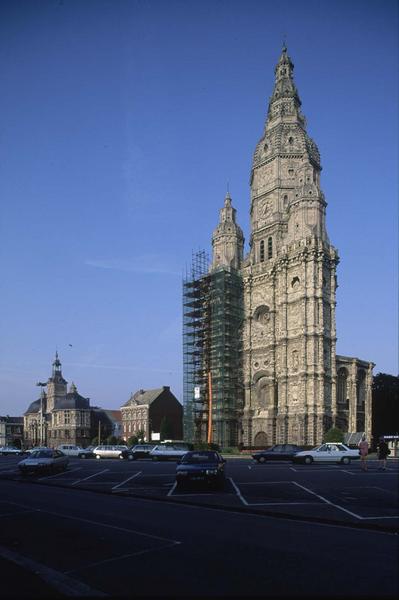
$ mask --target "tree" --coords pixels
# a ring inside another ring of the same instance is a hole
[[[332,427],[325,433],[323,442],[343,442],[344,436],[344,432],[340,429],[337,427]]]
[[[385,434],[395,434],[399,433],[399,377],[383,373],[379,373],[373,378],[372,391],[372,432],[374,444],[378,441],[379,437]]]
[[[136,434],[139,442],[141,443],[144,442],[145,435],[145,431],[143,429],[139,429]]]
[[[171,439],[173,436],[173,429],[172,425],[166,416],[164,416],[161,421],[160,426],[160,437],[161,441],[165,440],[166,439]]]
[[[139,443],[139,440],[137,436],[138,435],[134,435],[130,437],[127,442],[129,446],[133,446]]]

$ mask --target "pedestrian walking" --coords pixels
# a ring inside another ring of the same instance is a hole
[[[379,442],[377,447],[379,464],[379,470],[386,470],[386,465],[387,457],[390,453],[390,451],[387,444],[384,439],[384,437],[380,437]]]
[[[365,435],[363,435],[361,440],[358,445],[361,463],[361,467],[363,471],[367,471],[367,457],[369,449],[369,445]]]

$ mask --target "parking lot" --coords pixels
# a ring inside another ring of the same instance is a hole
[[[70,458],[68,471],[62,473],[23,477],[19,474],[17,466],[22,457],[0,457],[0,478],[71,489],[89,490],[93,492],[153,499],[212,507],[227,510],[237,510],[312,521],[335,522],[360,527],[390,531],[398,531],[399,516],[398,497],[399,460],[389,459],[387,471],[379,471],[377,461],[369,461],[369,470],[365,473],[361,471],[359,462],[353,462],[349,466],[335,465],[295,465],[291,463],[278,462],[259,465],[249,458],[227,458],[226,469],[226,482],[223,490],[213,491],[203,488],[181,491],[176,489],[175,478],[176,462],[152,462],[147,460],[123,461],[115,459],[89,460]]]

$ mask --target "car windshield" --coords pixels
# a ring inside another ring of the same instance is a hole
[[[31,453],[31,457],[34,458],[51,458],[53,457],[53,453],[52,450],[36,450]]]
[[[218,455],[214,452],[209,452],[205,451],[203,452],[189,452],[183,457],[181,462],[185,464],[195,464],[211,462],[218,462]]]

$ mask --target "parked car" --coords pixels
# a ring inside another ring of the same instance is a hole
[[[29,455],[33,453],[32,452],[39,450],[45,450],[50,449],[46,446],[37,446],[27,449],[25,449],[24,453]]]
[[[140,444],[134,446],[131,448],[122,452],[123,459],[133,460],[147,458],[151,458],[150,453],[155,446],[154,444]]]
[[[157,445],[151,450],[150,454],[152,461],[163,460],[179,460],[189,451],[189,447],[177,447],[167,444],[169,445]]]
[[[0,455],[19,455],[23,454],[23,453],[22,449],[10,446],[4,446],[0,447]]]
[[[22,474],[36,473],[61,471],[66,470],[70,459],[64,454],[58,450],[47,448],[44,449],[34,450],[30,455],[19,463],[18,464],[18,468]]]
[[[294,457],[297,453],[301,451],[300,447],[294,444],[277,444],[267,449],[260,451],[256,452],[252,455],[253,459],[260,463],[264,463],[268,461],[280,460],[285,460],[292,461]]]
[[[212,451],[188,451],[182,458],[176,468],[176,480],[177,486],[181,488],[190,484],[203,484],[218,488],[224,486],[225,476],[225,460],[218,452]]]
[[[62,444],[57,447],[58,450],[62,452],[68,456],[78,457],[80,452],[84,449],[79,446],[70,444]]]
[[[107,458],[118,458],[123,459],[122,452],[128,450],[128,447],[125,445],[100,445],[92,449],[96,459]]]
[[[95,458],[94,450],[93,446],[89,446],[89,447],[80,449],[78,456],[78,458],[84,459],[91,458]]]
[[[314,462],[320,462],[325,463],[330,462],[348,464],[353,460],[356,460],[360,458],[358,449],[351,449],[343,443],[336,442],[334,443],[326,443],[311,450],[307,450],[299,452],[295,455],[293,459],[295,463],[301,463],[310,464]]]

